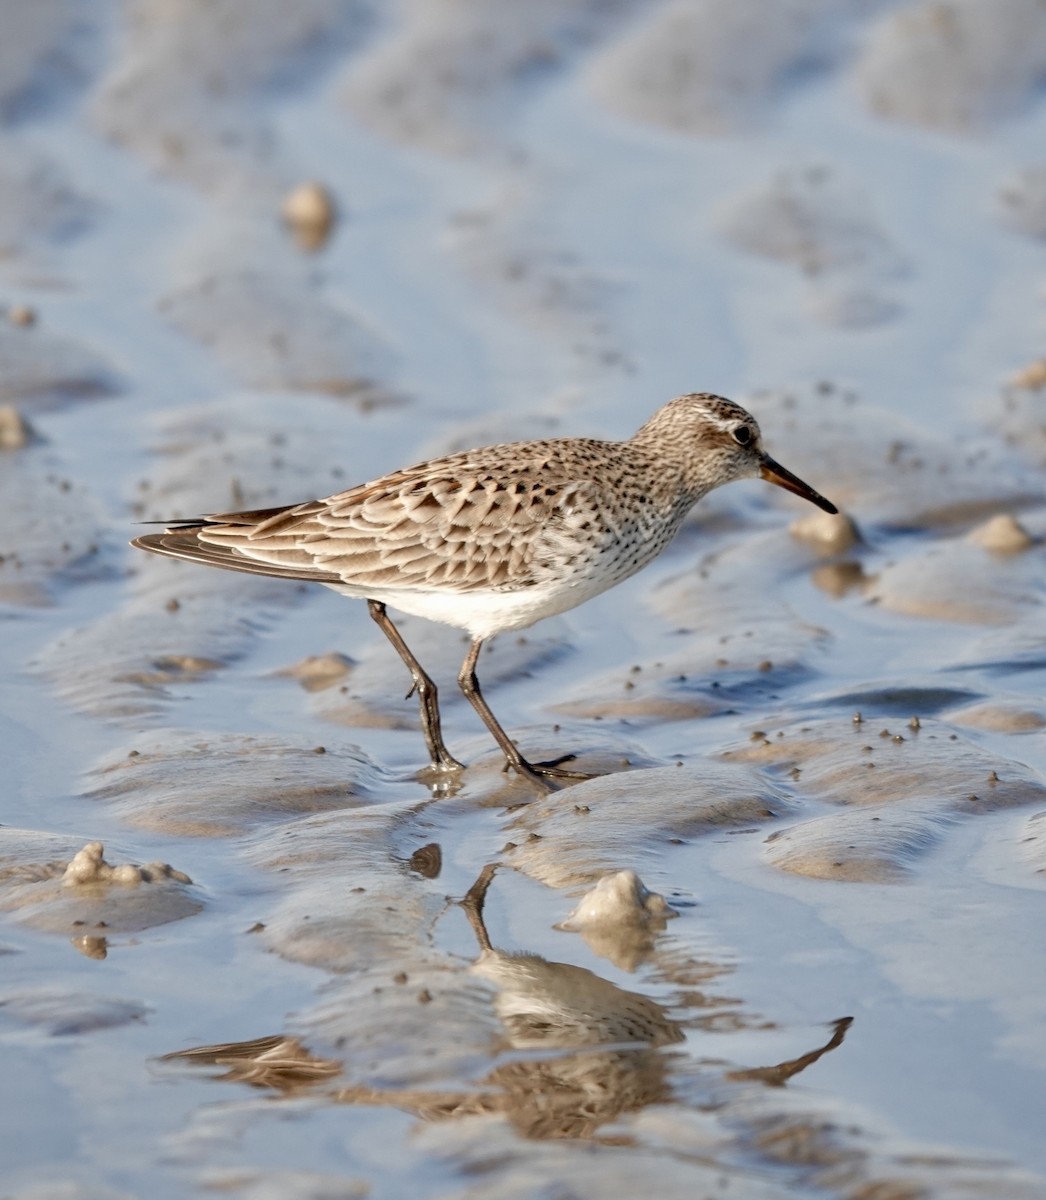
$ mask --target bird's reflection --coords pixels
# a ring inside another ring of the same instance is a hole
[[[297,1038],[279,1035],[176,1052],[164,1058],[224,1068],[216,1077],[293,1095],[321,1090],[334,1103],[396,1106],[428,1121],[494,1113],[504,1115],[520,1135],[530,1138],[593,1138],[600,1127],[649,1105],[674,1102],[671,1077],[684,1055],[665,1049],[686,1040],[683,1028],[661,1003],[645,995],[623,989],[583,967],[550,961],[535,954],[502,952],[492,944],[484,919],[484,904],[496,867],[486,867],[461,903],[479,944],[479,955],[469,970],[496,986],[495,1009],[505,1031],[505,1050],[517,1056],[498,1064],[474,1089],[437,1090],[338,1084],[345,1062],[315,1055]],[[726,1073],[728,1078],[780,1085],[841,1043],[851,1020],[837,1021],[830,1041],[801,1057],[768,1067]]]

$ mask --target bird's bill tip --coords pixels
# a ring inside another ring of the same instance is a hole
[[[833,515],[838,513],[837,507],[803,481],[765,454],[760,465],[761,478],[809,501],[828,513]]]

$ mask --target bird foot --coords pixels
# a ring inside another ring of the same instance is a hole
[[[434,758],[427,767],[421,769],[418,773],[417,778],[428,786],[432,788],[435,794],[443,794],[456,792],[462,785],[461,773],[465,766],[448,754],[442,758]]]
[[[578,781],[588,780],[597,777],[594,773],[577,770],[563,770],[561,764],[573,761],[577,756],[572,753],[568,753],[551,760],[545,760],[537,763],[529,764],[540,774],[548,778]]]
[[[516,760],[506,760],[505,771],[510,769],[547,792],[555,789],[552,781],[578,782],[593,778],[593,774],[577,771],[563,770],[561,764],[572,761],[577,757],[574,753],[567,753],[554,759],[532,763],[521,757]]]

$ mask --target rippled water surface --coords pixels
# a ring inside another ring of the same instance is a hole
[[[223,1193],[254,1198],[633,1196],[1037,1197],[1046,1194],[1046,958],[1042,914],[1046,845],[1044,276],[1046,14],[1034,0],[875,4],[824,2],[356,0],[8,4],[0,49],[0,546],[0,1192],[22,1200]],[[697,389],[729,394],[758,415],[770,453],[841,506],[837,522],[762,483],[735,484],[703,500],[658,562],[608,595],[485,649],[479,671],[493,708],[530,758],[571,752],[596,777],[544,797],[511,775],[453,681],[467,646],[457,631],[404,617],[404,636],[442,686],[444,734],[468,768],[453,785],[433,788],[404,669],[360,605],[326,590],[180,565],[129,549],[138,521],[306,500],[450,449],[552,434],[626,437],[671,396]],[[335,204],[331,229],[288,229],[281,206],[306,181],[320,181]]]

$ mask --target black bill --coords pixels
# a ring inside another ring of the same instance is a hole
[[[809,501],[828,513],[835,515],[838,511],[837,507],[796,476],[765,454],[762,457],[760,473],[762,478],[771,483],[795,494]]]

